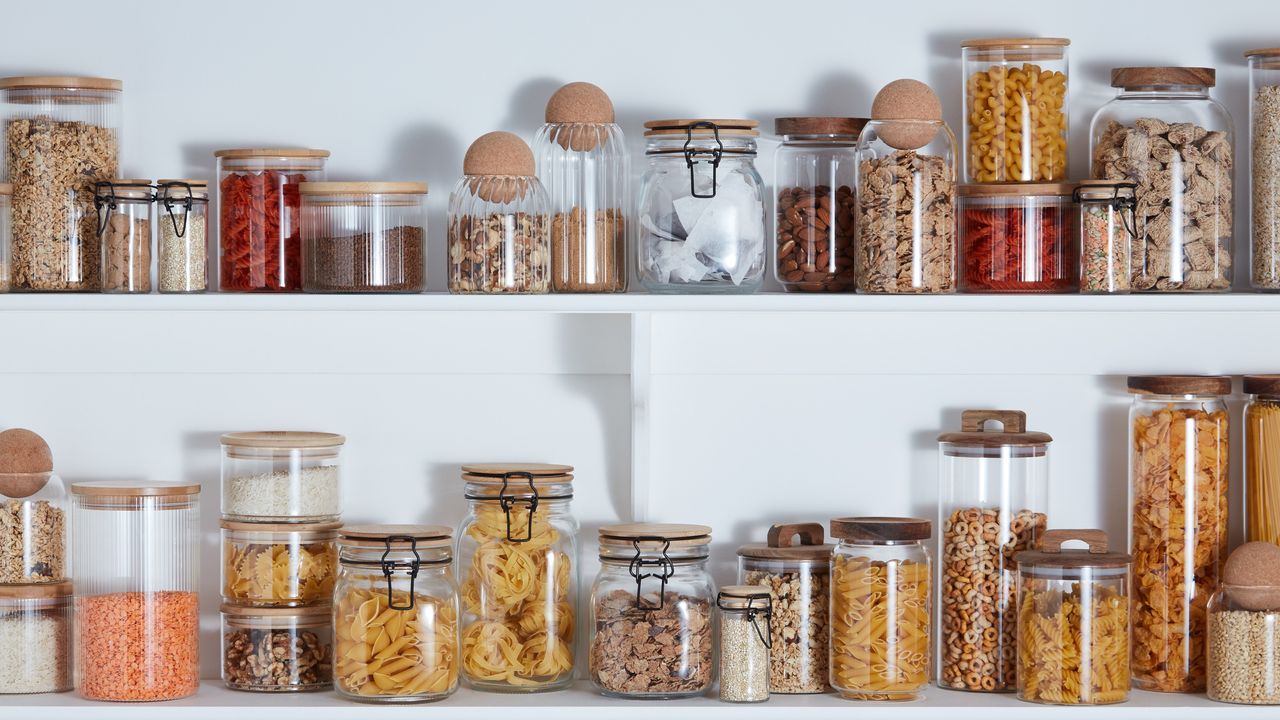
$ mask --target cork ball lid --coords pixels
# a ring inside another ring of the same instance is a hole
[[[942,109],[940,101],[935,92],[925,83],[912,79],[899,79],[889,83],[880,90],[873,101],[871,115],[873,120],[884,121],[900,120],[904,123],[884,123],[879,130],[879,135],[886,144],[901,150],[914,150],[928,144],[938,132],[934,124],[942,120]]]
[[[1243,544],[1231,553],[1223,567],[1222,582],[1230,587],[1229,594],[1238,604],[1246,609],[1258,611],[1280,609],[1280,547],[1270,542],[1256,541]]]
[[[13,498],[27,497],[39,491],[48,481],[53,470],[53,461],[51,451],[45,440],[35,432],[22,428],[11,428],[0,433],[0,494]]]
[[[497,176],[527,177],[535,175],[535,163],[533,153],[525,141],[513,133],[501,131],[496,131],[485,134],[474,141],[465,154],[463,166],[464,174],[468,176]]]
[[[600,87],[588,82],[571,82],[558,89],[548,101],[545,112],[545,122],[550,123],[615,123],[615,114],[613,105],[609,97]]]

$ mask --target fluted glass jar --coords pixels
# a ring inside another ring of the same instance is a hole
[[[419,293],[425,289],[427,233],[427,184],[415,182],[306,182],[301,184],[301,227],[304,291],[319,293]]]
[[[0,473],[0,584],[53,583],[70,577],[66,563],[66,497],[62,480],[51,471],[30,473]]]
[[[95,201],[98,237],[102,255],[101,264],[102,291],[108,293],[149,293],[151,289],[152,234],[155,214],[155,195],[150,180],[117,179],[97,183]]]
[[[1213,595],[1208,605],[1207,674],[1207,694],[1210,699],[1222,702],[1261,705],[1280,705],[1280,586],[1247,586],[1222,584]]]
[[[71,581],[34,584],[0,584],[0,655],[6,659],[0,671],[0,695],[63,692],[73,688],[73,602]]]
[[[1245,504],[1245,541],[1263,541],[1280,545],[1280,375],[1246,375],[1243,379],[1243,391],[1250,397],[1244,410]]]
[[[460,526],[457,541],[458,577],[462,598],[462,666],[464,682],[474,689],[499,692],[533,692],[561,689],[572,683],[575,664],[575,626],[577,614],[577,522],[571,513],[572,466],[524,463],[520,464],[475,464],[462,466],[469,512]]]
[[[750,293],[760,289],[764,276],[766,211],[763,181],[755,166],[759,123],[753,120],[703,120],[654,120],[645,123],[646,153],[649,165],[643,177],[638,212],[640,239],[637,251],[637,270],[642,285],[653,293]]]
[[[157,225],[158,289],[160,293],[200,293],[206,291],[208,284],[207,256],[208,252],[208,215],[209,195],[207,181],[194,179],[162,179],[157,181],[157,209],[159,216]]]

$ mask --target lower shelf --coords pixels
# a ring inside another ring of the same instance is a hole
[[[678,701],[631,701],[603,698],[584,680],[568,691],[529,695],[480,693],[464,689],[445,701],[431,704],[380,705],[347,702],[331,692],[289,695],[274,695],[229,691],[217,681],[206,681],[196,696],[178,701],[150,704],[116,704],[82,701],[73,694],[0,697],[0,718],[52,720],[90,718],[96,720],[162,718],[225,720],[240,711],[246,718],[278,720],[354,720],[358,718],[435,717],[506,720],[516,717],[552,717],[562,720],[599,718],[606,709],[610,718],[650,719],[660,714],[663,720],[754,717],[769,718],[842,719],[847,717],[933,720],[945,713],[948,720],[1071,716],[1081,708],[1035,705],[1021,702],[1011,695],[993,695],[929,689],[921,700],[903,703],[855,703],[830,695],[788,696],[776,695],[766,703],[745,706],[722,703],[710,696]],[[1227,705],[1210,701],[1202,695],[1181,695],[1133,691],[1130,702],[1089,709],[1089,717],[1134,718],[1209,718],[1276,717],[1276,707]]]

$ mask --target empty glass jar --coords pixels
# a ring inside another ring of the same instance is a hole
[[[151,254],[155,196],[150,180],[114,180],[97,184],[95,202],[98,236],[102,254],[101,267],[102,291],[109,293],[149,293],[151,289]]]
[[[158,290],[162,293],[199,293],[207,290],[208,218],[209,195],[207,181],[192,179],[162,179],[157,181],[157,208],[159,215],[157,232],[158,258]]]

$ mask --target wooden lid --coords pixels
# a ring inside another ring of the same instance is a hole
[[[330,154],[329,150],[301,148],[235,148],[218,150],[214,152],[215,157],[231,159],[266,158],[328,158]]]
[[[166,497],[199,495],[201,488],[200,484],[157,483],[152,484],[123,480],[100,480],[78,482],[70,485],[70,492],[75,495],[95,497]]]
[[[533,154],[527,143],[517,135],[509,132],[498,131],[488,133],[476,139],[467,150],[463,162],[463,171],[465,176],[492,176],[531,177],[535,175],[535,163]]]
[[[1039,535],[1040,550],[1024,550],[1014,555],[1021,571],[1036,567],[1073,568],[1124,568],[1132,561],[1130,555],[1120,552],[1110,552],[1106,532],[1096,529],[1050,529]],[[1089,549],[1062,549],[1062,543],[1071,540],[1085,541]]]
[[[160,179],[156,181],[158,197],[185,200],[189,194],[192,199],[208,199],[208,182],[201,179]]]
[[[395,194],[418,195],[426,194],[428,190],[427,184],[423,182],[304,182],[299,184],[299,192],[303,195],[338,195],[361,194]]]
[[[306,621],[317,622],[328,621],[333,608],[328,603],[305,607],[282,607],[278,608],[256,607],[243,607],[224,602],[220,607],[220,613],[231,618],[241,618],[246,619],[258,617],[265,618],[286,618],[295,617]]]
[[[1197,67],[1148,67],[1129,67],[1113,68],[1111,72],[1111,86],[1117,88],[1127,88],[1147,86],[1171,86],[1176,85],[1210,87],[1214,87],[1216,83],[1216,72],[1213,68]]]
[[[688,134],[690,126],[700,123],[713,123],[717,128],[703,127],[693,129],[692,135],[696,137],[711,136],[717,131],[722,136],[731,136],[754,137],[758,136],[759,121],[747,119],[727,119],[705,118],[695,119],[678,118],[670,119],[651,120],[644,123],[646,137],[669,135],[681,135]]]
[[[1247,58],[1258,56],[1265,57],[1280,56],[1280,48],[1274,47],[1270,48],[1263,48],[1251,49],[1244,52],[1244,57]]]
[[[1222,375],[1146,375],[1142,376],[1129,376],[1126,381],[1129,393],[1138,394],[1171,395],[1225,395],[1231,393],[1231,377]]]
[[[963,197],[1001,197],[1024,196],[1041,197],[1071,196],[1078,184],[1073,182],[1059,183],[984,183],[960,184],[958,188],[958,196]]]
[[[96,195],[109,197],[113,195],[118,198],[125,199],[150,199],[152,192],[151,181],[147,179],[114,179],[95,183]]]
[[[1066,38],[1046,37],[1047,38],[1025,37],[1023,38],[999,38],[963,40],[959,45],[963,48],[990,49],[1040,47],[1065,47],[1070,45],[1070,40]]]
[[[287,449],[328,448],[342,446],[345,442],[345,437],[339,434],[324,432],[298,431],[253,431],[225,433],[221,437],[221,445],[232,447],[272,449]]]
[[[849,136],[853,139],[857,138],[868,121],[868,118],[844,117],[784,117],[774,119],[774,132],[778,135],[818,135]]]
[[[6,182],[0,182],[0,195],[11,195],[13,191],[13,184]]]
[[[1011,410],[964,410],[962,414],[961,431],[943,433],[938,436],[939,443],[977,447],[1029,446],[1043,446],[1051,442],[1052,438],[1049,434],[1026,430],[1026,412]],[[990,421],[999,422],[1002,426],[1000,430],[987,429],[986,424]]]
[[[718,603],[721,607],[729,609],[764,609],[770,606],[771,592],[769,587],[761,585],[728,585],[720,588],[718,592]]]
[[[220,523],[220,527],[227,530],[247,532],[284,533],[316,533],[336,531],[342,527],[342,522],[336,521],[301,523],[247,522],[222,519]]]
[[[615,113],[613,105],[608,95],[596,85],[586,82],[572,82],[561,87],[550,98],[545,109],[545,122],[550,123],[615,123]]]
[[[392,541],[389,545],[390,549],[407,550],[412,546],[421,549],[447,548],[451,546],[452,528],[446,526],[413,524],[368,524],[343,527],[339,532],[340,542],[346,546],[369,548],[388,548],[388,538],[397,537],[412,538],[412,543],[405,540]]]
[[[599,527],[599,541],[601,545],[620,546],[630,546],[634,540],[641,538],[659,538],[653,542],[669,541],[672,547],[693,547],[710,544],[711,538],[711,528],[703,525],[689,524],[654,523],[624,523]]]
[[[32,88],[57,89],[82,89],[122,91],[123,85],[122,81],[114,79],[77,76],[13,76],[0,79],[0,89]]]
[[[68,598],[73,595],[73,583],[69,580],[56,582],[15,584],[0,584],[0,600],[38,600]]]
[[[819,523],[797,523],[795,524],[774,524],[769,528],[766,544],[749,544],[741,546],[738,550],[738,556],[754,559],[807,561],[812,560],[825,560],[829,557],[834,545],[824,543],[824,527]]]
[[[1280,374],[1255,374],[1243,376],[1243,393],[1253,395],[1280,395]]]
[[[527,473],[533,476],[535,483],[544,482],[568,482],[572,480],[573,466],[547,463],[482,463],[462,465],[463,479],[468,482],[485,483],[500,483],[512,473]]]
[[[932,531],[932,522],[926,519],[909,517],[882,517],[869,516],[831,519],[831,536],[845,541],[864,542],[915,541],[929,539]]]
[[[159,179],[155,182],[158,186],[171,185],[188,185],[195,189],[208,186],[208,181],[203,179],[186,179],[180,178],[178,179],[166,178],[164,179]]]

